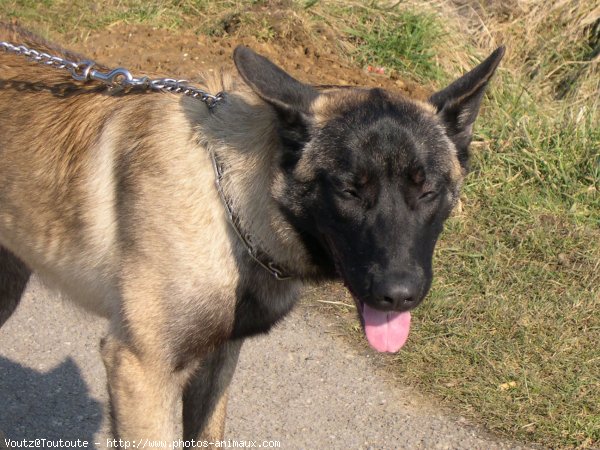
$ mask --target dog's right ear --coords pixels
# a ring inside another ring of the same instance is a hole
[[[246,83],[263,99],[271,104],[284,115],[308,115],[311,105],[318,94],[316,89],[295,79],[266,58],[243,46],[238,46],[234,52],[233,58],[238,71]]]

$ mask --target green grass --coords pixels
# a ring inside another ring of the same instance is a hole
[[[522,81],[506,74],[496,79],[488,99],[488,106],[478,125],[479,138],[486,144],[484,150],[476,154],[474,169],[475,175],[470,178],[466,192],[473,188],[475,195],[484,196],[483,189],[499,191],[500,196],[494,195],[490,199],[497,208],[520,211],[527,216],[531,210],[556,214],[569,219],[575,224],[584,223],[590,226],[599,225],[600,193],[600,132],[597,110],[586,105],[573,107],[567,102],[547,101],[528,92]]]
[[[494,10],[479,12],[488,34],[507,44],[508,54],[493,82],[476,126],[471,173],[465,183],[463,197],[464,211],[450,218],[435,255],[436,278],[429,299],[415,312],[410,342],[394,361],[392,368],[404,380],[446,401],[460,413],[476,419],[498,433],[529,442],[537,442],[553,448],[590,448],[600,446],[600,193],[600,125],[597,95],[600,77],[598,66],[588,62],[599,42],[592,25],[585,25],[594,1],[586,0],[574,6],[569,2],[534,5],[530,11],[512,10],[517,20]],[[171,0],[148,2],[137,0],[110,1],[101,9],[98,2],[51,0],[7,0],[0,4],[0,18],[15,18],[43,33],[54,36],[77,29],[96,29],[119,23],[141,23],[173,29],[186,28],[224,38],[249,35],[271,43],[291,38],[284,25],[273,22],[273,10],[284,11],[281,21],[293,21],[295,33],[302,27],[314,38],[309,45],[329,47],[359,65],[380,65],[402,77],[410,77],[437,88],[480,60],[492,47],[461,18],[455,16],[444,1],[414,4],[405,1],[393,8],[380,8],[375,2],[307,1],[292,2]],[[323,28],[336,39],[320,39]],[[360,334],[354,321],[349,334]]]
[[[476,147],[472,173],[464,187],[468,213],[450,222],[436,259],[440,278],[432,291],[432,301],[423,310],[429,330],[419,336],[425,339],[432,333],[448,332],[442,343],[429,342],[413,351],[433,351],[437,363],[452,361],[452,380],[462,379],[460,391],[445,389],[446,375],[433,369],[430,374],[437,393],[457,401],[484,418],[489,427],[522,438],[528,438],[553,446],[590,446],[600,443],[600,357],[597,345],[600,340],[600,232],[599,160],[600,130],[595,110],[575,108],[568,103],[556,103],[528,93],[520,80],[506,74],[496,79],[478,130],[483,145]],[[501,390],[499,386],[510,381],[517,383],[513,389]]]
[[[436,254],[436,279],[429,300],[415,312],[415,326],[409,347],[396,359],[397,368],[406,378],[458,406],[462,413],[477,417],[491,429],[508,436],[556,447],[588,447],[600,445],[600,232],[600,125],[595,100],[579,102],[575,94],[560,102],[540,87],[540,75],[514,71],[510,66],[493,80],[483,114],[477,122],[472,169],[464,188],[465,213],[450,219]],[[358,48],[368,59],[374,55],[402,72],[408,66],[386,57],[388,48],[393,48],[396,30],[378,31],[377,36],[385,41],[365,40]],[[555,47],[545,61],[563,60],[574,56],[573,45],[561,56]],[[421,25],[432,27],[430,45],[439,45],[439,25],[431,25],[428,18]],[[559,74],[550,67],[542,67],[548,73]],[[436,77],[429,70],[418,74]],[[552,80],[557,86],[562,77]]]
[[[193,11],[192,4],[201,2],[189,2],[188,8],[181,7],[184,2],[173,0],[150,1],[128,0],[108,0],[104,2],[94,2],[86,0],[5,0],[0,6],[4,19],[17,19],[21,22],[36,25],[37,32],[47,34],[51,31],[60,34],[67,33],[75,29],[94,30],[120,23],[137,24],[145,24],[175,29],[182,25],[186,15]]]
[[[443,31],[435,17],[429,14],[410,11],[402,11],[393,15],[372,14],[368,11],[363,11],[355,25],[347,30],[347,34],[354,40],[357,47],[355,54],[358,63],[362,65],[372,64],[398,70],[402,75],[423,80],[438,80],[443,77],[443,73],[435,63],[433,50],[443,35]]]
[[[448,34],[448,30],[440,20],[435,10],[425,4],[420,8],[379,8],[376,2],[353,2],[334,1],[318,3],[307,11],[313,15],[313,19],[321,20],[343,38],[344,45],[340,46],[360,67],[369,65],[385,67],[387,75],[393,72],[403,78],[429,83],[445,79],[446,75],[437,58],[436,50],[445,40],[454,41]]]
[[[535,74],[505,62],[494,80],[476,129],[476,141],[473,147],[472,171],[464,186],[465,212],[449,221],[436,254],[436,278],[429,300],[415,312],[415,326],[409,346],[396,358],[396,368],[403,377],[457,406],[461,413],[478,418],[491,429],[512,437],[560,448],[600,446],[600,231],[600,122],[595,98],[579,100],[576,82],[563,101],[555,100],[567,70],[553,70],[551,64],[590,54],[587,42],[574,42],[551,46],[528,50],[547,52],[537,56],[542,63]],[[412,68],[419,77],[445,78],[436,72],[432,55],[440,48],[447,33],[435,17],[412,15],[421,19],[416,35],[426,37],[428,52],[418,52],[411,66],[402,60],[409,55],[397,41],[400,33],[389,20],[380,19],[389,29],[377,29],[372,38],[363,39],[356,50],[366,59],[375,59],[400,72]],[[411,38],[403,37],[411,49]]]

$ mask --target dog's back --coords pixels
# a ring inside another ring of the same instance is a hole
[[[56,286],[90,310],[109,317],[120,305],[119,285],[137,259],[126,255],[132,248],[145,254],[148,265],[158,253],[164,258],[174,249],[164,238],[170,235],[177,244],[191,240],[197,256],[201,258],[203,251],[194,247],[204,244],[211,248],[204,231],[208,225],[214,229],[213,242],[223,228],[222,211],[211,206],[216,206],[212,170],[205,151],[193,141],[191,119],[185,116],[184,104],[197,111],[205,107],[197,102],[188,103],[173,95],[136,93],[114,95],[98,84],[86,85],[74,81],[68,72],[39,65],[21,56],[0,51],[0,246],[11,251],[52,285]],[[3,26],[0,39],[28,45],[53,54],[81,60],[77,55],[63,51],[13,27]],[[163,259],[162,272],[184,270],[171,266]],[[177,198],[183,199],[176,212],[171,208]],[[181,254],[174,259],[185,261],[185,256]],[[183,226],[185,236],[177,234]]]

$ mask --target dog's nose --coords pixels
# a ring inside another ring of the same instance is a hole
[[[420,302],[420,287],[418,281],[413,277],[406,275],[399,275],[401,276],[387,277],[373,289],[373,298],[376,304],[374,306],[384,310],[403,311],[407,311],[417,306]]]

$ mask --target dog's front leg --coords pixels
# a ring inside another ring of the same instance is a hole
[[[183,418],[184,440],[196,440],[213,442],[223,439],[226,413],[227,397],[227,391],[236,367],[242,340],[227,342],[207,356],[189,381],[184,390],[183,399]]]
[[[177,431],[181,422],[181,392],[184,381],[182,373],[179,377],[160,356],[143,354],[125,342],[110,335],[101,342],[101,351],[107,374],[108,388],[110,399],[112,432],[118,444],[121,439],[123,447],[150,445],[154,448],[170,448],[172,442],[179,439]]]

